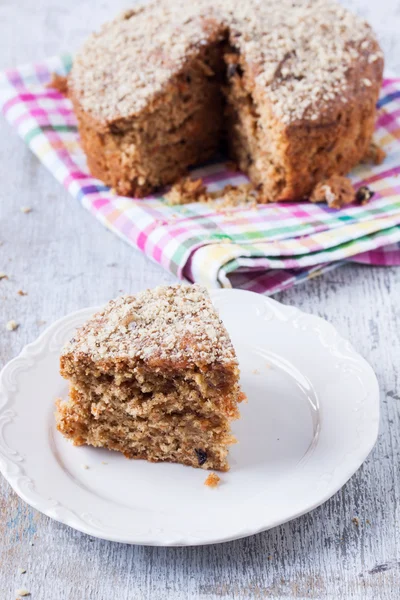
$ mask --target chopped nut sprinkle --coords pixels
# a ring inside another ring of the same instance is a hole
[[[183,364],[210,364],[217,362],[236,364],[237,360],[232,345],[221,320],[217,316],[206,289],[198,285],[177,285],[161,286],[139,293],[135,296],[122,296],[112,301],[81,328],[76,333],[71,342],[64,347],[63,356],[72,352],[77,356],[82,355],[89,356],[94,360],[116,356],[140,359],[148,363],[159,364],[159,361],[171,361]]]
[[[137,114],[164,92],[174,74],[178,73],[200,48],[214,40],[229,38],[231,45],[244,57],[255,82],[255,94],[266,96],[276,117],[285,125],[304,118],[312,122],[329,113],[330,107],[346,102],[352,92],[351,75],[355,61],[365,87],[373,85],[374,73],[379,73],[383,58],[375,38],[367,23],[338,4],[327,0],[247,0],[198,0],[191,2],[184,0],[153,0],[149,5],[136,7],[104,25],[100,33],[91,36],[75,59],[68,83],[84,109],[102,122],[110,122]]]
[[[20,289],[20,290],[17,291],[17,294],[20,296],[26,296],[28,295],[26,291],[25,293],[24,291]]]
[[[17,329],[19,326],[19,325],[15,320],[11,320],[6,323],[6,328],[8,331],[12,331]]]

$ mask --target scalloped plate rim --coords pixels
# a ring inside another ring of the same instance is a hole
[[[286,312],[290,311],[292,316],[300,316],[324,326],[328,326],[331,332],[335,332],[337,339],[346,342],[354,357],[366,367],[374,382],[375,389],[370,391],[371,396],[376,394],[375,409],[375,414],[370,420],[372,427],[368,440],[364,440],[363,448],[358,452],[354,452],[351,458],[341,470],[340,481],[336,481],[329,489],[308,506],[285,519],[269,520],[268,525],[262,524],[256,529],[238,531],[227,536],[206,540],[197,540],[193,535],[187,539],[176,535],[174,539],[159,541],[156,536],[137,540],[128,539],[122,535],[99,531],[81,521],[80,517],[59,502],[53,502],[53,506],[42,506],[47,500],[37,499],[19,487],[18,481],[20,477],[28,477],[25,473],[20,473],[15,476],[7,472],[7,458],[2,453],[0,443],[0,472],[20,498],[35,509],[52,519],[90,536],[119,543],[155,546],[188,546],[203,545],[227,542],[263,532],[308,513],[323,504],[342,488],[361,466],[372,450],[376,442],[379,431],[379,385],[375,373],[370,365],[336,329],[333,325],[321,317],[305,312],[294,306],[282,304],[272,298],[244,290],[234,290],[219,289],[210,291],[211,295],[241,294],[250,295],[274,307],[274,311]],[[12,366],[29,357],[30,351],[42,343],[65,322],[97,311],[100,307],[87,307],[72,312],[56,320],[33,341],[24,346],[20,353],[3,367],[0,373],[0,401],[5,395],[5,402],[0,405],[0,418],[4,411],[11,409],[7,395],[7,387],[4,381],[5,377]],[[57,505],[66,510],[68,516],[56,515],[54,510]]]

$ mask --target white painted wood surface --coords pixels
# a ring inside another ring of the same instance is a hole
[[[382,420],[379,441],[367,462],[339,493],[322,507],[293,522],[245,540],[215,546],[180,549],[149,548],[120,545],[93,539],[50,520],[24,504],[0,476],[0,600],[14,599],[17,588],[28,588],[33,600],[153,600],[278,598],[282,600],[312,598],[320,600],[392,600],[400,597],[400,489],[399,468],[400,446],[400,304],[400,269],[348,266],[279,295],[278,299],[329,319],[375,367],[382,389]],[[10,275],[0,283],[0,367],[19,352],[23,345],[35,338],[49,322],[77,308],[98,304],[120,293],[175,280],[172,276],[103,229],[48,173],[4,121],[0,121],[0,270]],[[89,0],[0,0],[0,69],[76,48],[86,34],[128,2],[121,0],[112,2]],[[368,17],[377,30],[386,53],[388,66],[400,73],[400,0],[345,0],[347,4]],[[14,318],[21,326],[14,332],[5,331],[5,323]],[[21,205],[33,207],[30,214],[20,212]],[[27,569],[26,575],[18,574],[18,566]],[[29,295],[22,297],[16,293],[20,288]]]

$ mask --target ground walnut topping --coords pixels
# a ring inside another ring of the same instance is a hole
[[[275,115],[287,124],[305,117],[312,121],[317,118],[322,108],[328,107],[335,101],[345,102],[350,88],[348,74],[355,59],[364,61],[366,74],[368,66],[382,59],[382,54],[378,48],[370,28],[365,22],[335,2],[324,0],[277,0],[244,2],[240,0],[198,0],[192,3],[185,0],[154,0],[145,7],[139,6],[124,13],[103,27],[100,35],[92,34],[75,61],[69,83],[79,95],[83,109],[103,122],[136,114],[163,90],[171,78],[197,49],[207,44],[210,37],[225,39],[228,34],[232,44],[252,67],[258,92],[267,94]],[[371,86],[370,78],[364,77],[361,84],[367,89]]]
[[[63,354],[72,352],[90,355],[95,359],[112,356],[122,356],[139,359],[147,362],[174,361],[182,363],[211,364],[217,361],[227,363],[237,363],[230,339],[221,321],[217,316],[206,289],[198,285],[178,285],[162,286],[142,292],[134,296],[123,296],[112,301],[79,330],[73,339],[64,349]]]

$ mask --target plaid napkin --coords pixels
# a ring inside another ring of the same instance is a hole
[[[321,204],[302,202],[268,204],[254,208],[241,206],[224,211],[213,210],[208,204],[196,204],[168,207],[161,194],[140,200],[116,196],[105,184],[90,175],[79,141],[75,119],[69,100],[53,89],[46,87],[53,73],[67,74],[71,66],[71,55],[63,55],[35,64],[4,72],[0,77],[0,105],[5,116],[41,161],[68,190],[77,199],[108,228],[179,277],[213,286],[238,287],[271,294],[339,266],[349,260],[378,265],[400,265],[400,183],[397,178],[400,171],[400,79],[386,79],[381,92],[375,140],[387,153],[387,159],[379,166],[360,165],[350,175],[356,187],[367,184],[375,193],[373,199],[365,206],[350,205],[338,211]],[[202,177],[211,192],[221,189],[228,183],[235,185],[248,181],[244,175],[229,171],[225,164],[210,164],[193,172],[193,177]]]

